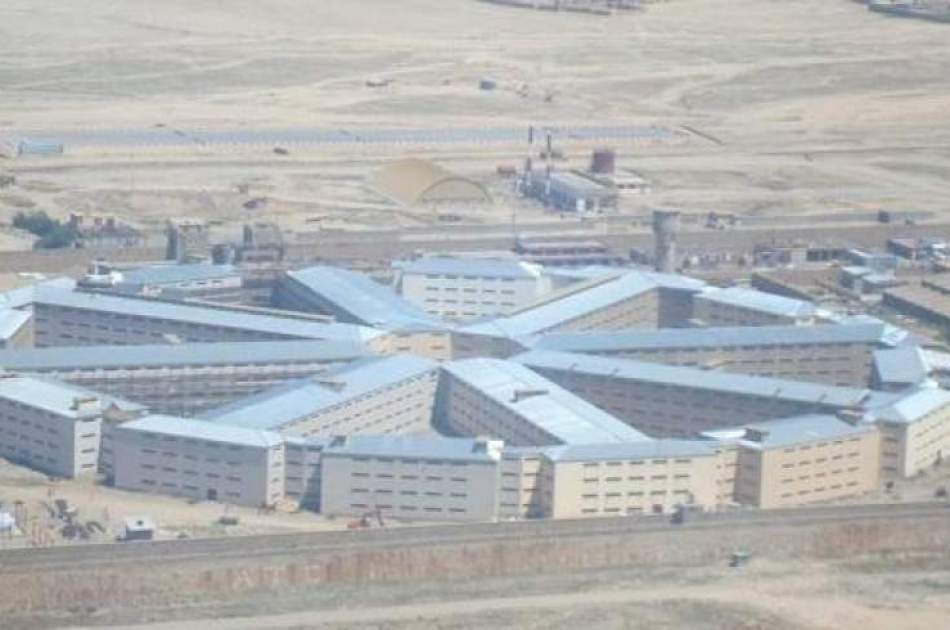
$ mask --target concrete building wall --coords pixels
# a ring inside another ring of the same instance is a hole
[[[665,457],[628,460],[572,462],[546,462],[551,474],[544,479],[550,484],[550,493],[544,493],[546,511],[552,518],[573,518],[668,513],[681,504],[691,504],[712,510],[718,503],[717,471],[718,455],[693,456]]]
[[[537,299],[551,290],[550,279],[544,276],[519,278],[505,277],[488,277],[473,275],[410,273],[402,272],[400,282],[400,292],[405,299],[433,315],[450,320],[462,320],[499,315],[516,309]],[[473,266],[477,266],[477,261],[473,261]]]
[[[359,397],[349,399],[340,404],[307,414],[303,409],[301,416],[274,429],[282,433],[295,436],[318,436],[380,434],[394,433],[399,434],[427,432],[431,429],[439,375],[436,369],[391,384]]]
[[[285,444],[285,476],[284,491],[286,499],[297,502],[301,507],[319,512],[321,508],[321,486],[322,470],[321,461],[325,444],[289,438]]]
[[[836,437],[773,448],[757,448],[741,447],[737,485],[737,497],[740,502],[764,509],[789,507],[858,496],[878,489],[880,477],[880,434],[876,429],[860,435]]]
[[[713,428],[745,424],[770,419],[789,417],[815,411],[815,405],[773,398],[727,393],[690,387],[689,384],[673,385],[604,377],[565,370],[536,369],[540,374],[652,437],[690,437]]]
[[[651,348],[647,349],[621,348],[587,353],[592,354],[682,366],[707,367],[725,372],[783,378],[831,385],[865,387],[870,377],[874,346],[858,343],[823,343],[819,344],[773,345],[766,344],[751,346],[672,348]]]
[[[950,455],[950,406],[936,410],[916,422],[910,423],[879,423],[881,434],[881,467],[884,478],[888,480],[911,477],[922,471],[932,467]]]
[[[499,509],[499,519],[506,520],[544,517],[548,515],[545,509],[546,501],[542,496],[548,489],[549,484],[545,483],[543,476],[549,472],[544,468],[543,457],[539,452],[508,452],[504,453],[500,462]]]
[[[504,440],[509,446],[522,447],[559,444],[558,440],[535,424],[530,422],[499,402],[487,396],[482,392],[447,372],[443,372],[436,411],[436,426],[453,435],[476,437],[485,435]]]
[[[550,327],[542,332],[571,332],[619,330],[627,328],[655,328],[659,325],[660,315],[660,294],[658,289],[651,289],[625,300],[619,301],[604,308],[595,310],[578,317],[566,320],[558,325]]]
[[[150,317],[137,316],[103,310],[83,309],[43,303],[34,303],[34,335],[36,347],[99,345],[137,345],[166,343],[170,335],[184,343],[193,342],[253,341],[293,339],[294,335],[283,335],[258,331],[201,324]]]
[[[32,371],[97,391],[136,402],[146,406],[155,413],[190,416],[256,393],[285,381],[319,374],[344,362],[263,363],[259,364],[251,363],[254,357],[248,357],[248,364],[229,365],[138,367],[133,366],[113,369],[46,369]]]
[[[5,398],[0,398],[0,456],[53,476],[68,478],[95,474],[98,466],[101,424],[101,412],[99,400],[90,400],[82,403],[86,410],[77,414],[62,415],[38,406],[33,406]]]
[[[701,321],[710,326],[754,326],[777,325],[802,325],[814,323],[812,317],[798,318],[717,301],[698,295],[693,298],[693,319]]]
[[[113,441],[115,452],[115,486],[123,489],[188,497],[200,500],[212,500],[255,507],[273,505],[284,496],[285,461],[283,444],[269,447],[203,440],[173,435],[133,430],[120,426],[113,430]]]
[[[424,357],[438,361],[445,361],[453,359],[453,341],[451,333],[438,331],[403,332],[399,331],[380,336],[370,341],[368,345],[372,350],[381,354],[411,354]]]
[[[383,456],[376,457],[354,456],[335,453],[331,450],[324,453],[322,461],[321,498],[322,512],[327,515],[350,515],[359,516],[378,511],[386,518],[435,521],[494,521],[498,514],[498,462],[475,462]]]

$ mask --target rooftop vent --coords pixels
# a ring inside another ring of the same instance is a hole
[[[860,409],[854,408],[847,408],[843,409],[839,409],[836,414],[839,419],[852,425],[858,424],[863,418],[864,414]]]
[[[744,439],[750,441],[758,443],[763,443],[768,437],[769,431],[765,429],[755,428],[748,427],[745,432]]]
[[[312,380],[318,385],[332,389],[335,391],[341,391],[346,387],[346,383],[342,380],[330,378],[321,378],[317,377]]]
[[[549,394],[547,389],[516,389],[513,393],[511,399],[511,403],[516,403],[528,398]]]

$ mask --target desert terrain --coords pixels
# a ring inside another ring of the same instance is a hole
[[[206,217],[226,236],[248,219],[276,219],[289,231],[356,229],[384,225],[423,226],[439,223],[432,209],[399,209],[366,187],[365,176],[386,162],[409,155],[428,157],[487,184],[496,198],[490,207],[454,209],[468,223],[505,223],[517,207],[520,222],[551,220],[542,208],[511,195],[511,183],[496,176],[497,165],[518,166],[528,151],[524,143],[471,141],[437,142],[310,143],[293,140],[311,130],[474,130],[595,125],[658,128],[683,132],[686,142],[637,142],[621,138],[561,142],[568,160],[557,168],[585,167],[593,145],[616,147],[621,169],[634,171],[650,181],[651,193],[623,197],[620,213],[640,217],[657,205],[751,216],[840,215],[884,209],[921,211],[946,219],[950,177],[950,41],[947,24],[888,18],[851,1],[676,0],[610,16],[531,11],[466,0],[347,1],[239,0],[225,4],[209,0],[163,2],[91,0],[80,5],[8,0],[0,26],[0,138],[64,139],[65,155],[1,160],[0,167],[17,175],[17,185],[0,192],[0,221],[27,206],[63,216],[73,211],[117,214],[156,235],[167,215]],[[273,142],[189,142],[194,132],[262,131],[287,131],[289,155],[275,155]],[[487,76],[498,83],[494,91],[479,90],[478,81]],[[149,142],[150,132],[181,140],[169,143]],[[242,203],[256,197],[267,202],[250,211]],[[387,84],[369,88],[368,78]]]

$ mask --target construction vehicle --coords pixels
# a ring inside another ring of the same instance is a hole
[[[377,507],[374,511],[364,513],[360,518],[348,523],[347,528],[350,529],[367,529],[373,527],[374,518],[378,528],[384,528],[386,525],[380,508]]]

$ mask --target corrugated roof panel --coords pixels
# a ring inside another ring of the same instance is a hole
[[[515,356],[511,359],[534,369],[549,369],[580,373],[618,379],[657,383],[681,387],[815,404],[830,407],[857,407],[870,395],[868,390],[845,387],[827,386],[804,382],[705,370],[690,367],[672,366],[625,359],[604,357],[575,353],[535,350]]]
[[[324,456],[332,456],[336,455],[448,460],[492,463],[498,460],[485,449],[479,446],[479,442],[474,439],[441,437],[437,438],[389,435],[353,435],[341,440],[333,440],[324,452]]]
[[[438,364],[431,360],[410,355],[395,355],[383,358],[375,357],[363,359],[321,374],[317,377],[293,380],[276,386],[259,393],[202,413],[199,417],[209,422],[259,429],[277,429],[300,418],[330,409],[347,401],[392,384],[436,369]]]
[[[316,266],[288,272],[288,276],[302,287],[330,303],[364,325],[391,328],[422,324],[429,326],[437,326],[442,322],[405,300],[389,287],[383,285],[362,274],[347,270],[324,266]]]
[[[443,365],[443,369],[454,377],[468,384],[528,421],[534,424],[564,444],[598,443],[649,440],[647,436],[556,384],[519,364],[495,359],[477,358],[451,362]],[[516,392],[544,392],[522,398],[515,402]]]
[[[280,445],[283,441],[280,435],[273,432],[216,424],[198,420],[155,414],[120,424],[115,429],[116,434],[123,432],[148,433],[227,444],[264,448],[269,448]]]
[[[200,343],[173,345],[80,346],[70,347],[33,348],[0,350],[0,367],[10,370],[91,369],[111,369],[127,367],[183,366],[347,361],[372,355],[362,344],[347,342],[308,340],[280,341]]]
[[[775,315],[796,318],[815,316],[817,308],[813,303],[789,298],[761,291],[738,287],[722,288],[709,288],[694,299],[718,302],[746,309],[764,312]]]
[[[552,333],[524,340],[535,349],[577,352],[595,352],[673,348],[732,347],[813,344],[851,343],[884,344],[887,327],[882,323],[865,323],[815,326],[771,326],[692,328],[672,328],[652,330],[635,329],[606,332]]]
[[[82,309],[106,311],[147,318],[164,319],[212,326],[254,331],[300,338],[358,342],[365,341],[381,335],[382,331],[352,324],[315,322],[302,319],[216,308],[210,308],[189,304],[75,291],[38,284],[34,289],[33,302]]]

